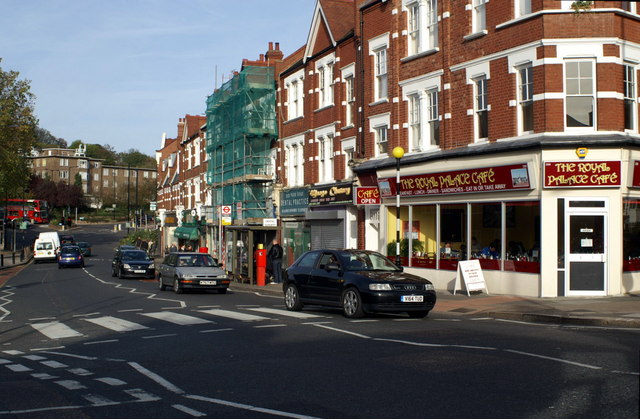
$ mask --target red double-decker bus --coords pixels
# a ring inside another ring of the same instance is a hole
[[[47,223],[50,221],[47,201],[42,200],[32,199],[8,199],[6,202],[6,218],[10,220],[18,219],[30,221],[32,223]]]

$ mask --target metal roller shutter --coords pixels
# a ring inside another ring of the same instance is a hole
[[[344,224],[343,220],[315,220],[311,222],[311,250],[326,248],[344,248],[345,244]]]

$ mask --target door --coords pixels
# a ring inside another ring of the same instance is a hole
[[[606,295],[607,262],[607,242],[606,213],[582,212],[572,212],[568,214],[567,255],[569,271],[567,289],[567,295]]]

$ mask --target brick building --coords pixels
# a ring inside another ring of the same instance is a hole
[[[537,296],[614,295],[640,289],[640,198],[637,71],[640,60],[640,20],[634,2],[592,2],[590,10],[573,10],[571,1],[531,0],[454,1],[432,0],[319,0],[302,57],[280,73],[280,178],[284,180],[280,209],[284,228],[290,221],[292,230],[312,232],[306,244],[304,237],[291,241],[313,248],[336,244],[332,238],[314,237],[313,224],[332,227],[332,234],[341,232],[340,244],[394,253],[396,235],[400,236],[404,269],[431,278],[439,289],[452,289],[460,261],[479,260],[487,286],[494,292]],[[380,198],[355,205],[339,194],[351,186],[372,187]],[[398,160],[390,153],[398,145],[405,152]],[[357,115],[345,113],[353,102]],[[399,163],[401,183],[395,183]]]

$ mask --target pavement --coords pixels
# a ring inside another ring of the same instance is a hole
[[[432,312],[452,314],[461,316],[482,317],[529,322],[619,328],[640,328],[640,294],[629,294],[621,296],[603,297],[570,297],[536,298],[505,295],[491,295],[484,293],[472,293],[469,297],[466,293],[460,294],[442,290],[437,290],[437,303]],[[230,286],[231,290],[251,291],[262,294],[283,296],[282,286],[278,284],[260,286],[237,282],[232,282]]]
[[[452,314],[460,316],[483,317],[519,321],[556,324],[640,329],[640,294],[628,294],[619,296],[597,297],[560,297],[540,298],[505,295],[492,295],[484,293],[473,293],[469,296],[459,291],[455,294],[444,290],[437,290],[437,302],[432,312]],[[31,258],[20,262],[20,253],[16,251],[15,262],[11,252],[2,251],[4,264],[0,268],[0,288],[25,265],[31,262]],[[232,282],[229,289],[278,296],[283,296],[282,286],[275,284],[260,286],[239,282]]]

